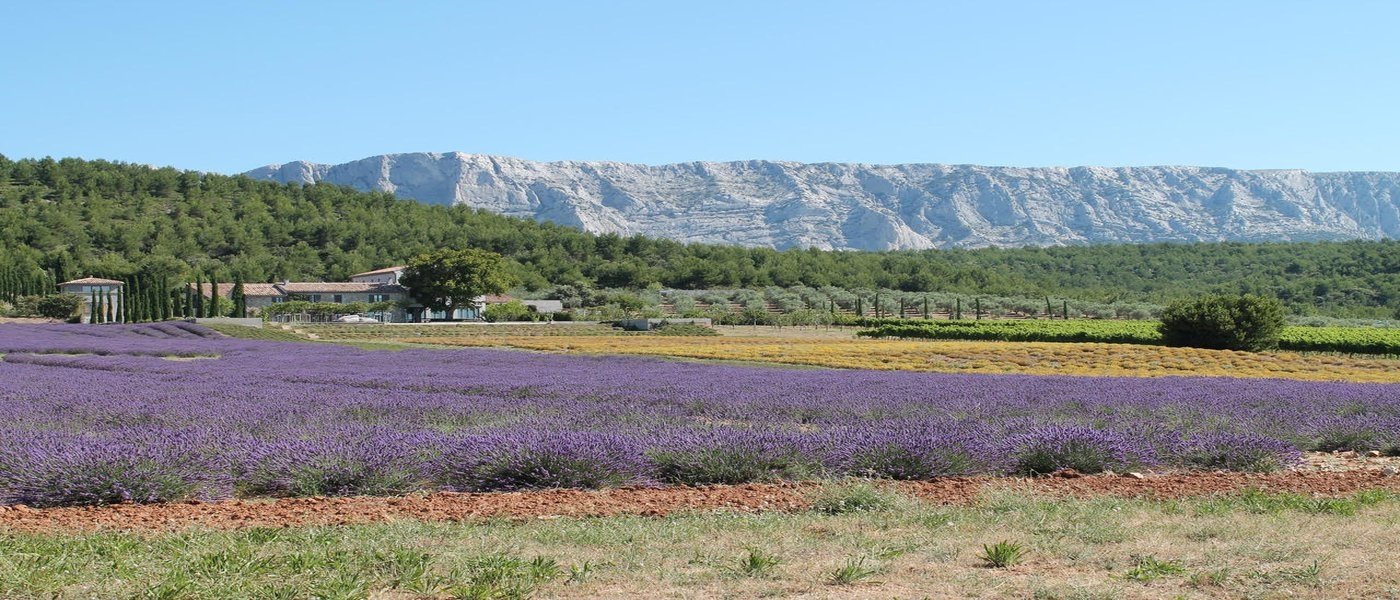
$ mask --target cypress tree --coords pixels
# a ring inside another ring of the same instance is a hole
[[[955,302],[954,320],[962,320],[961,305],[961,299],[956,297]]]
[[[147,295],[145,299],[148,307],[149,318],[152,322],[161,320],[161,306],[159,300],[159,282],[158,278],[152,277],[145,291]]]
[[[90,290],[90,297],[88,300],[89,324],[97,324],[97,292],[94,290]]]
[[[194,296],[193,316],[197,318],[205,316],[204,310],[205,306],[205,300],[203,286],[202,274],[197,273],[196,278],[196,288]]]
[[[143,280],[143,294],[142,303],[145,308],[146,320],[153,322],[160,320],[160,310],[155,291],[158,286],[158,280],[153,277],[149,277]]]
[[[235,273],[234,286],[232,293],[232,300],[233,298],[235,317],[247,317],[246,300],[244,292],[244,283],[241,274]]]
[[[132,292],[132,299],[134,303],[133,310],[136,322],[146,322],[150,320],[146,291],[148,286],[145,276],[139,274],[135,279],[136,285]]]
[[[141,302],[142,322],[148,322],[155,321],[157,317],[157,312],[152,299],[152,295],[153,283],[147,275],[141,278]]]
[[[186,318],[192,317],[193,305],[193,296],[192,287],[188,282],[183,285],[183,307],[182,316]]]
[[[168,295],[166,292],[164,277],[154,277],[152,287],[150,293],[154,315],[153,319],[159,321],[169,319],[168,306],[166,302]]]
[[[976,320],[980,320],[982,312],[981,313],[980,298],[975,298],[975,316]]]
[[[157,308],[152,301],[152,291],[154,283],[149,276],[143,275],[141,279],[140,295],[141,293],[140,303],[143,322],[151,322],[156,320],[158,316],[157,312]]]
[[[149,290],[150,286],[146,276],[142,275],[138,280],[137,296],[138,304],[138,322],[148,322],[152,320],[152,313],[149,298]]]
[[[211,290],[208,317],[216,317],[221,316],[220,311],[221,297],[220,299],[219,288],[216,276],[212,272],[210,276],[211,286]]]
[[[923,304],[922,309],[923,317],[926,321],[930,317],[928,300],[927,296],[923,296]]]
[[[1068,311],[1068,307],[1067,300],[1063,300],[1063,306],[1062,313],[1064,320],[1069,320]]]
[[[128,322],[137,323],[141,322],[140,305],[140,299],[141,279],[139,274],[133,274],[127,287],[126,294],[126,300],[128,312]]]
[[[161,302],[163,319],[168,320],[175,317],[172,294],[169,285],[167,276],[162,275],[160,279],[159,295]]]

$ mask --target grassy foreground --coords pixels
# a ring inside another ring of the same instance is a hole
[[[399,522],[381,525],[132,534],[35,535],[0,532],[0,598],[307,598],[748,597],[1032,597],[1036,598],[1315,597],[1392,597],[1400,593],[1400,559],[1391,546],[1400,534],[1400,499],[1378,491],[1336,500],[1256,493],[1181,501],[1101,499],[1055,500],[1004,492],[985,497],[975,507],[953,508],[923,504],[865,484],[833,484],[816,499],[816,510],[799,514],[695,514],[662,518],[630,517],[473,523]]]

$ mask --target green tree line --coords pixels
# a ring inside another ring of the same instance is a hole
[[[509,271],[530,290],[563,283],[608,288],[643,288],[654,284],[677,289],[716,289],[803,285],[1018,296],[1055,296],[1099,302],[1166,302],[1204,294],[1258,294],[1280,298],[1293,313],[1353,317],[1394,317],[1400,309],[1400,241],[1111,245],[1040,248],[871,252],[835,252],[806,249],[778,250],[677,242],[640,236],[596,235],[559,225],[506,217],[464,207],[435,206],[328,184],[279,184],[246,178],[96,160],[0,158],[0,268],[51,283],[88,275],[126,280],[133,275],[171,282],[193,281],[195,274],[214,272],[248,281],[336,280],[443,248],[480,248],[505,255]]]

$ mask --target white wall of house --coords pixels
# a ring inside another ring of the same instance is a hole
[[[398,284],[403,271],[393,271],[386,273],[380,273],[372,275],[359,275],[350,277],[350,282],[365,283],[373,283]]]
[[[82,301],[80,313],[83,322],[92,323],[92,298],[94,291],[101,298],[104,305],[112,308],[104,309],[109,314],[114,315],[114,320],[121,320],[116,308],[120,305],[121,285],[104,284],[88,285],[60,285],[60,292],[78,296]]]
[[[338,303],[352,303],[356,302],[371,303],[388,301],[392,302],[405,299],[405,294],[399,293],[321,292],[296,292],[291,298],[315,302]]]

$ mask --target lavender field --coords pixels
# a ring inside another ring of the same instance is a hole
[[[1289,467],[1304,450],[1353,449],[1400,453],[1400,385],[1173,377],[1153,379],[929,374],[741,367],[632,358],[564,356],[488,350],[364,350],[345,346],[235,340],[192,324],[127,326],[0,325],[0,503],[48,506],[267,496],[397,494],[422,490],[490,491],[559,487],[733,483],[790,478],[858,476],[918,479],[971,474],[1037,474],[1069,467],[1083,472],[1158,467],[1197,469],[1270,470]]]

